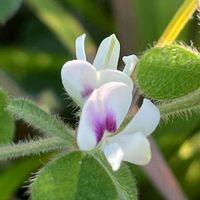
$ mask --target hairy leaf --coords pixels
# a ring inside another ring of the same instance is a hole
[[[200,57],[197,52],[185,47],[178,45],[170,45],[165,47],[157,48],[153,48],[147,51],[141,58],[141,59],[137,65],[133,78],[140,89],[144,94],[144,95],[157,100],[169,100],[183,96],[189,93],[194,91],[200,87]]]
[[[30,189],[32,198],[34,200],[52,200],[56,199],[63,200],[67,199],[70,200],[90,200],[94,199],[103,200],[107,199],[112,200],[132,200],[137,199],[135,191],[135,183],[132,179],[131,174],[126,167],[122,166],[122,168],[118,171],[114,173],[111,169],[109,165],[100,158],[94,157],[94,155],[78,152],[75,152],[68,154],[61,157],[56,160],[51,162],[39,172],[38,176],[32,184]],[[130,191],[126,191],[129,186]]]
[[[59,138],[55,137],[50,137],[52,138],[47,138],[29,141],[30,142],[23,142],[16,144],[7,145],[3,146],[0,146],[0,161],[11,159],[15,159],[19,157],[29,156],[32,155],[36,155],[41,153],[45,153],[51,151],[61,150],[65,148],[67,148],[67,142]]]
[[[114,172],[108,164],[104,156],[101,152],[96,152],[94,155],[94,157],[101,165],[107,172],[115,185],[116,189],[117,189],[118,195],[120,200],[136,200],[137,198],[137,190],[135,181],[129,169],[125,163],[122,163],[120,168],[118,171]]]
[[[15,98],[10,100],[9,104],[7,109],[18,119],[22,119],[26,122],[44,133],[49,136],[56,136],[64,139],[67,143],[69,148],[73,146],[75,142],[74,138],[74,134],[72,130],[65,126],[63,122],[59,119],[47,113],[40,108],[34,103],[28,100],[20,98]]]

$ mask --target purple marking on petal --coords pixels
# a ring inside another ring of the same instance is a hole
[[[105,130],[104,117],[105,116],[100,115],[97,111],[94,106],[94,104],[88,109],[90,110],[89,113],[90,118],[91,122],[92,128],[95,134],[97,143],[99,143],[101,140],[103,136]]]
[[[90,96],[90,95],[93,91],[94,89],[89,86],[84,86],[84,88],[81,94],[83,98],[85,98],[89,96]]]
[[[105,123],[106,130],[110,132],[115,132],[117,128],[116,122],[116,118],[114,114],[111,110],[107,110],[106,112]]]
[[[98,144],[100,142],[104,134],[105,130],[105,126],[102,119],[100,117],[96,116],[94,116],[93,120],[94,130],[96,134],[96,139]]]
[[[92,106],[90,110],[91,123],[93,128],[93,130],[96,136],[96,140],[98,144],[101,140],[105,132],[106,131],[112,133],[113,133],[117,130],[116,117],[114,113],[110,109],[106,109],[104,113],[100,113]]]

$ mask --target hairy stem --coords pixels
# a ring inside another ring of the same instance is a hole
[[[162,118],[164,118],[178,114],[187,112],[196,111],[200,110],[200,89],[197,89],[197,90],[185,96],[175,99],[168,103],[160,103],[162,104],[158,105],[159,109],[162,114]]]

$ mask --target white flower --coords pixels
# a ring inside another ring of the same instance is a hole
[[[118,61],[119,59],[120,45],[117,39],[114,34],[104,39],[101,43],[99,47],[95,58],[93,64],[86,61],[86,57],[84,44],[85,38],[85,34],[84,34],[76,39],[76,55],[77,59],[75,60],[69,61],[64,64],[61,71],[61,76],[63,85],[65,89],[68,93],[75,101],[79,106],[83,106],[84,103],[90,95],[94,89],[98,88],[105,83],[113,81],[117,82],[121,82],[127,84],[133,90],[133,82],[129,76],[133,71],[137,61],[137,56],[133,55],[123,57],[123,61],[125,62],[125,66],[123,72],[117,70]]]
[[[150,146],[149,142],[146,137],[152,133],[159,123],[160,117],[160,113],[158,109],[150,100],[144,99],[142,106],[123,131],[119,132],[118,130],[123,121],[126,116],[132,101],[132,90],[126,84],[118,82],[109,82],[94,90],[86,102],[83,108],[77,133],[77,144],[81,150],[93,150],[98,144],[104,153],[113,170],[119,169],[122,160],[132,163],[143,165],[148,163],[151,157]]]

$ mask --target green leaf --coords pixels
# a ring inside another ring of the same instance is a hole
[[[42,22],[50,28],[64,46],[68,48],[71,52],[74,52],[74,45],[76,37],[80,35],[81,34],[86,33],[86,31],[82,26],[79,21],[75,18],[69,13],[57,2],[53,0],[27,0],[26,2],[29,7],[33,10]],[[94,49],[94,46],[93,41],[89,40],[87,45],[91,53]]]
[[[48,71],[53,70],[55,73],[55,71],[59,71],[58,66],[62,66],[64,61],[62,60],[66,59],[66,60],[70,59],[68,55],[59,54],[55,53],[56,54],[42,51],[35,51],[28,49],[24,48],[6,47],[1,47],[0,50],[0,61],[1,67],[13,75],[18,78],[18,81],[28,74],[29,73],[33,73],[44,70],[45,72]],[[14,64],[15,68],[12,68]]]
[[[0,23],[5,23],[6,21],[7,20],[14,15],[19,8],[22,2],[22,0],[0,0]]]
[[[18,84],[23,89],[31,94],[33,93],[37,93],[42,90],[47,89],[47,85],[53,89],[58,95],[63,97],[61,94],[63,93],[63,89],[60,82],[58,80],[58,76],[60,73],[61,66],[64,64],[64,60],[70,60],[69,55],[60,53],[52,53],[41,51],[34,51],[26,48],[22,48],[6,47],[8,48],[2,47],[4,48],[0,48],[0,64],[1,68],[11,75],[10,78],[14,78],[14,79]],[[18,91],[10,85],[6,83],[5,78],[2,72],[0,72],[0,85],[2,85],[8,90],[15,96],[18,96]],[[23,93],[19,96],[25,96]],[[29,83],[34,82],[34,85]]]
[[[66,148],[67,150],[67,142],[64,140],[56,137],[52,137],[50,138],[46,138],[42,139],[32,140],[28,142],[23,142],[16,144],[6,145],[4,146],[0,146],[0,161],[11,159],[16,159],[14,158],[22,157],[30,155],[36,155],[41,153],[45,153],[51,151],[56,151],[62,150]]]
[[[111,32],[112,32],[114,28],[112,19],[111,18],[111,13],[108,13],[104,5],[103,7],[104,2],[99,2],[91,0],[83,0],[85,1],[79,0],[65,0],[63,1],[67,3],[66,4],[69,8],[68,4],[76,11],[74,12],[78,11],[81,15],[81,17],[85,18],[87,20],[86,23],[88,22],[92,22],[94,26],[96,26],[98,29],[106,31],[106,33]],[[94,12],[91,12],[92,11]]]
[[[11,141],[13,137],[14,131],[14,120],[13,118],[8,111],[5,110],[6,107],[8,102],[8,97],[4,91],[0,88],[0,143],[7,143]]]
[[[65,140],[67,144],[68,148],[73,148],[74,143],[75,145],[75,140],[73,131],[66,127],[62,121],[57,117],[51,115],[47,113],[40,108],[34,103],[28,100],[20,98],[14,98],[10,100],[10,101],[7,108],[17,119],[22,119],[27,123],[49,136],[56,136]]]
[[[165,47],[157,48],[153,48],[147,51],[141,58],[137,66],[133,77],[142,93],[146,96],[156,100],[169,100],[183,96],[198,89],[200,86],[200,57],[197,52],[185,47],[178,45],[170,45]]]
[[[108,175],[104,171],[101,167],[92,157],[84,156],[84,154],[80,152],[74,152],[64,156],[50,163],[40,171],[39,175],[36,180],[31,187],[32,200],[67,200],[79,200],[96,199],[100,200],[111,199],[109,200],[116,199],[117,195],[114,186],[110,180]]]
[[[107,172],[115,185],[116,188],[118,192],[119,199],[122,200],[136,200],[137,198],[137,189],[135,181],[129,169],[125,163],[122,163],[120,168],[118,171],[114,172],[108,164],[106,158],[105,160],[105,156],[100,152],[98,152],[93,155],[94,157],[101,165]]]
[[[124,185],[131,182],[125,181],[131,179],[131,173],[123,173],[128,169],[123,167],[120,172],[110,172],[110,166],[107,170],[105,165],[100,162],[94,156],[84,153],[78,152],[74,152],[63,156],[54,161],[50,162],[47,166],[42,169],[36,179],[32,184],[30,189],[32,198],[34,200],[56,200],[54,199],[62,200],[92,200],[94,199],[103,200],[107,199],[112,200],[132,200],[137,199],[135,195],[131,195],[131,198],[127,198],[129,197],[123,195],[126,193],[125,188],[130,187],[135,193],[135,185]],[[125,180],[116,184],[116,180],[120,178],[118,177],[121,176],[120,180]],[[122,184],[118,187],[117,184]]]

